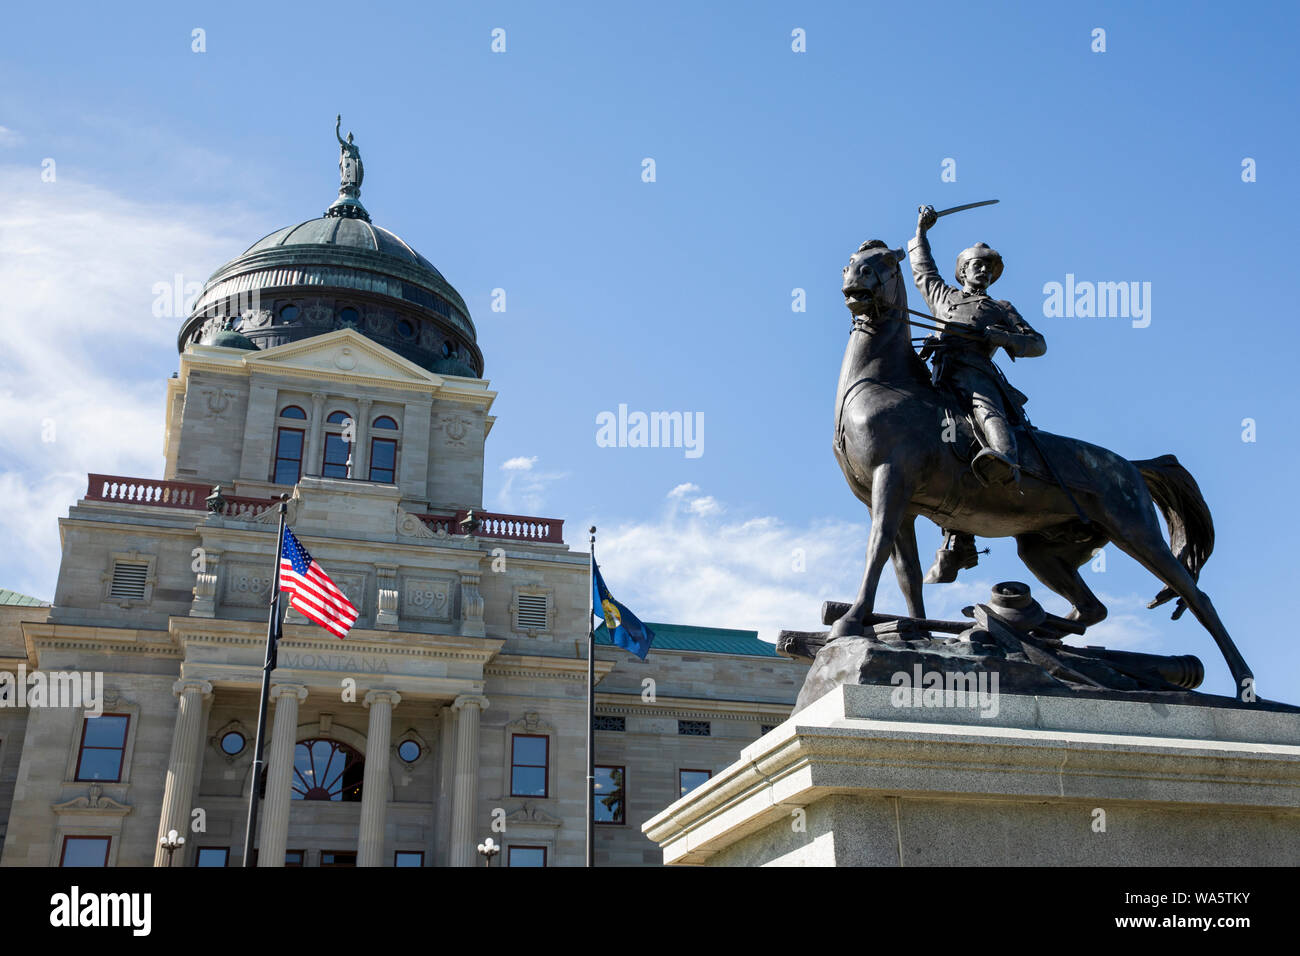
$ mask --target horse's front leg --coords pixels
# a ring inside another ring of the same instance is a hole
[[[923,595],[923,579],[914,525],[916,515],[908,513],[904,516],[900,523],[892,554],[895,573],[907,604],[909,615],[915,618],[925,618]]]
[[[894,548],[909,498],[909,491],[905,471],[896,464],[885,463],[876,467],[872,474],[871,526],[866,555],[866,568],[858,596],[845,615],[834,624],[830,632],[831,639],[843,636],[856,636],[864,633],[866,615],[872,612],[878,583],[884,566]]]

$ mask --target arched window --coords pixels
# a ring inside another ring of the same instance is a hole
[[[356,802],[361,801],[364,759],[360,753],[343,743],[325,738],[313,738],[296,744],[291,798],[297,800],[310,800]]]
[[[332,424],[345,424],[350,417],[345,411],[337,410],[330,413],[326,420],[327,423]]]
[[[398,426],[396,422],[393,418],[386,416],[381,416],[373,421],[373,428],[380,429],[398,430]]]
[[[303,409],[295,405],[290,405],[282,409],[278,415],[282,418],[305,420],[307,417]]]

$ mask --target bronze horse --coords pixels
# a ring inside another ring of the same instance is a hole
[[[1179,614],[1185,605],[1211,634],[1227,661],[1241,700],[1254,700],[1254,678],[1196,578],[1214,546],[1212,518],[1192,476],[1171,456],[1133,462],[1096,445],[1035,430],[1027,447],[1020,486],[984,486],[972,476],[964,450],[972,439],[956,400],[936,389],[911,343],[905,280],[898,264],[907,254],[876,239],[863,244],[844,269],[842,292],[854,319],[839,378],[836,401],[834,452],[852,491],[872,512],[865,572],[857,598],[831,629],[830,638],[863,634],[886,558],[891,558],[911,616],[923,619],[922,574],[913,523],[920,514],[945,528],[987,537],[1015,537],[1020,559],[1042,583],[1071,602],[1069,617],[1087,626],[1103,620],[1107,610],[1086,585],[1078,569],[1109,541],[1139,562],[1166,585],[1150,606],[1179,597]],[[1154,507],[1158,505],[1168,525],[1174,553],[1164,539]],[[1034,458],[1034,445],[1052,460]]]

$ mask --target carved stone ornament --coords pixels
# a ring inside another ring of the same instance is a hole
[[[51,808],[56,814],[77,813],[87,813],[123,816],[129,814],[133,808],[103,795],[103,786],[92,782],[86,795],[77,797],[63,803],[52,804]]]
[[[507,825],[548,827],[553,828],[558,828],[562,825],[562,821],[539,808],[526,803],[506,816]]]
[[[399,507],[397,510],[396,525],[397,534],[402,537],[425,538],[433,538],[434,534],[419,518]]]

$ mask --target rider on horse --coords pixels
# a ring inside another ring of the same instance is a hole
[[[1043,356],[1046,343],[1008,301],[992,299],[985,290],[1003,273],[1003,261],[998,253],[982,242],[961,252],[956,261],[956,276],[961,288],[949,286],[943,280],[932,256],[926,232],[938,219],[933,207],[925,206],[919,211],[916,236],[909,244],[914,280],[932,313],[943,324],[961,329],[928,338],[921,352],[922,359],[933,356],[935,384],[945,386],[962,400],[985,446],[972,460],[971,469],[983,483],[1007,483],[1019,481],[1018,453],[1011,424],[1020,422],[1020,407],[1028,398],[1008,384],[991,359],[998,348],[1004,348],[1011,358]],[[946,530],[947,538],[926,581],[946,583],[955,580],[958,570],[977,564],[974,535]]]

